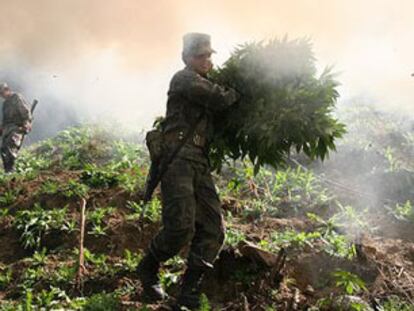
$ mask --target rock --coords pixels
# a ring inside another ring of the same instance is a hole
[[[339,296],[334,298],[333,302],[331,307],[335,310],[348,311],[354,311],[355,309],[355,305],[356,305],[360,306],[361,310],[366,311],[374,311],[374,309],[366,302],[361,298],[357,296],[345,295],[341,296]]]
[[[313,296],[315,294],[315,290],[314,289],[311,285],[307,285],[304,291],[304,295],[305,294],[309,296]]]
[[[275,266],[277,264],[278,256],[278,255],[262,249],[255,245],[251,243],[246,241],[241,241],[238,246],[238,249],[242,255],[249,258],[254,261],[258,263],[260,263],[270,268]]]

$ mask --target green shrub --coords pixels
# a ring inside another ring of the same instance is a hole
[[[68,198],[84,198],[87,196],[89,189],[87,186],[73,179],[69,179],[64,185],[62,185],[61,191],[64,196]]]
[[[106,235],[105,231],[106,229],[104,222],[105,217],[109,216],[110,215],[114,212],[114,208],[112,207],[107,207],[103,208],[97,208],[93,210],[88,212],[86,217],[88,222],[92,224],[92,229],[87,233],[89,234],[97,236],[102,235]]]
[[[10,190],[12,189],[10,189],[6,191],[1,195],[0,196],[0,206],[8,206],[12,204],[16,201],[18,192],[16,189]]]
[[[61,186],[58,182],[54,180],[48,179],[43,182],[40,188],[38,193],[40,194],[44,194],[51,195],[58,194],[61,190]]]
[[[382,304],[378,309],[380,311],[414,311],[414,306],[410,302],[406,302],[398,296],[389,296]]]
[[[413,203],[412,205],[410,201],[408,201],[404,204],[396,204],[395,208],[392,211],[393,214],[397,219],[409,221],[414,221],[414,208]]]
[[[42,238],[52,230],[57,230],[70,232],[70,231],[74,230],[74,224],[67,217],[67,208],[58,208],[50,210],[44,210],[37,202],[32,209],[19,211],[16,214],[14,221],[14,225],[18,230],[22,232],[20,238],[25,248],[36,248],[40,247]]]
[[[124,257],[122,260],[122,267],[126,268],[127,270],[132,272],[135,271],[138,265],[142,258],[142,254],[138,253],[132,253],[130,250],[126,249],[125,249],[124,253]]]
[[[346,294],[351,295],[358,293],[362,291],[366,291],[367,289],[364,281],[357,275],[347,271],[338,270],[332,274],[335,280],[335,282],[336,286],[344,290]]]
[[[118,174],[120,173],[111,166],[99,167],[94,164],[86,164],[82,173],[81,178],[82,182],[91,187],[96,188],[106,188],[114,186],[118,184]]]
[[[12,279],[12,271],[10,267],[6,267],[0,266],[0,290],[2,290],[6,288],[8,286]]]
[[[108,293],[100,293],[92,296],[88,298],[83,306],[83,310],[86,311],[116,311],[120,310],[120,302],[118,297],[112,293],[106,294]]]
[[[225,244],[230,246],[235,247],[242,241],[246,239],[246,236],[244,232],[240,230],[233,227],[229,226],[226,231],[225,240]]]
[[[203,293],[200,297],[200,306],[198,310],[199,311],[209,311],[213,309],[211,307],[209,301],[206,295],[204,294]]]
[[[156,222],[160,220],[161,216],[161,202],[158,198],[154,197],[150,202],[148,202],[146,207],[145,212],[144,218],[152,222]],[[134,201],[128,201],[127,204],[128,208],[132,210],[133,214],[128,217],[128,219],[137,219],[141,216],[143,207],[142,203],[132,202]]]
[[[325,69],[322,74],[318,76],[311,44],[308,39],[290,40],[285,38],[281,40],[276,39],[266,42],[250,43],[239,46],[223,66],[212,74],[212,79],[221,84],[238,90],[241,96],[237,104],[231,107],[217,118],[215,126],[216,132],[212,145],[212,157],[215,168],[220,166],[227,156],[233,159],[248,157],[255,165],[255,171],[265,164],[278,167],[294,148],[297,152],[302,151],[311,159],[318,158],[324,159],[330,150],[335,150],[335,139],[342,137],[345,131],[344,125],[338,122],[331,114],[339,95],[336,89],[338,85],[329,69]]]

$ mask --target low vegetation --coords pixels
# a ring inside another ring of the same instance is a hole
[[[225,246],[213,272],[206,278],[200,310],[242,310],[247,307],[256,310],[333,310],[339,302],[344,309],[347,301],[351,299],[345,310],[369,310],[367,306],[381,310],[413,310],[414,289],[407,284],[414,279],[412,264],[413,246],[411,236],[414,218],[413,203],[405,194],[377,205],[375,210],[361,200],[348,199],[347,184],[340,189],[331,184],[336,175],[319,167],[299,157],[276,171],[264,165],[257,173],[251,161],[239,161],[222,167],[221,175],[215,175],[227,223]],[[53,138],[25,149],[18,161],[17,172],[11,175],[0,174],[0,310],[156,310],[159,306],[142,303],[139,283],[135,271],[151,238],[159,228],[162,208],[158,191],[147,207],[143,216],[142,193],[148,166],[148,157],[142,144],[116,138],[99,128],[85,126],[65,130]],[[382,154],[381,171],[388,176],[413,176],[407,168],[411,162],[401,156],[401,149],[395,143]],[[184,253],[164,263],[161,273],[162,284],[171,294],[175,295],[185,266]],[[87,199],[84,251],[85,269],[80,290],[77,285],[80,223],[80,198]],[[283,251],[287,256],[280,278],[258,258],[276,258]],[[259,257],[246,253],[243,247],[247,244],[263,252]],[[401,144],[404,149],[411,136],[407,134]],[[339,146],[346,153],[346,146]]]

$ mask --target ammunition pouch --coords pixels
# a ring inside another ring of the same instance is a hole
[[[161,158],[163,154],[164,148],[164,138],[163,134],[161,130],[156,129],[148,132],[147,131],[146,138],[146,144],[149,151],[150,157],[152,162],[158,162]]]
[[[195,134],[195,130],[197,126],[201,121],[204,114],[201,114],[195,123],[194,123],[185,135],[183,131],[174,132],[171,134],[167,133],[165,134],[159,129],[157,129],[147,132],[146,137],[146,141],[152,161],[149,174],[147,178],[144,197],[144,207],[141,215],[144,215],[146,203],[150,201],[153,192],[167,170],[169,166],[185,144],[190,141],[194,144],[199,144],[203,146],[205,145],[205,140]],[[168,145],[176,145],[174,149],[169,150],[168,154],[164,156],[164,153],[169,149]]]

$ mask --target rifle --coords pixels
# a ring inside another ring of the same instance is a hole
[[[36,98],[35,101],[34,99],[30,110],[31,114],[32,116],[35,109],[38,104],[38,100]]]
[[[169,166],[183,147],[193,135],[198,125],[204,117],[204,113],[201,113],[196,121],[190,128],[181,142],[173,151],[167,158],[163,158],[157,161],[152,161],[149,172],[147,176],[144,195],[143,202],[143,206],[140,217],[140,222],[142,223],[146,210],[148,202],[151,200],[153,193],[167,171]]]
[[[33,101],[33,102],[31,106],[30,113],[31,117],[32,117],[30,121],[34,120],[33,119],[33,113],[35,109],[38,104],[38,100],[36,99],[34,100]],[[23,133],[23,140],[24,138],[24,137],[29,133],[25,133],[24,135]]]

